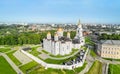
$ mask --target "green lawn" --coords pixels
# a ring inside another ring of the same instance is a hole
[[[60,55],[54,55],[50,54],[51,57],[59,58],[69,56],[73,54],[77,51],[79,50],[77,49],[72,49],[72,52],[70,54],[62,55],[64,56]]]
[[[91,41],[90,37],[85,37],[85,43],[90,45],[94,45],[95,43]]]
[[[58,60],[48,58],[42,61],[48,62],[46,63],[57,64],[63,64],[61,63],[66,62],[73,59],[77,58],[77,56],[78,54],[75,55],[66,59]]]
[[[102,59],[113,61],[113,60],[116,61],[120,61],[120,59],[116,59],[110,58],[104,58]]]
[[[92,57],[96,57],[97,56],[95,52],[96,51],[90,50],[90,54]]]
[[[35,56],[38,56],[40,53],[41,55],[41,53],[37,51],[37,48],[41,46],[36,46],[38,47],[33,47],[31,52],[30,53]]]
[[[74,71],[72,70],[68,70],[54,69],[50,68],[46,69],[43,67],[42,66],[39,68],[30,72],[29,74],[65,74],[63,73],[68,74],[77,74],[84,69],[87,63],[83,63],[85,64],[81,67],[77,67],[79,68],[74,69]]]
[[[76,58],[76,56],[72,56],[72,57],[65,59],[61,60],[57,60],[48,58],[42,61],[48,62],[46,63],[57,64],[62,64],[63,62],[67,62],[68,61]]]
[[[86,61],[82,67],[79,67],[74,69],[75,71],[75,72],[79,73],[81,71],[86,67],[87,64]]]
[[[33,61],[31,62],[30,62],[26,64],[19,67],[25,74],[28,70],[29,70],[38,65],[39,64],[34,61]]]
[[[8,55],[8,56],[17,66],[23,64],[12,54],[17,51],[15,50],[6,54]]]
[[[102,74],[102,63],[98,61],[95,61],[89,70],[86,74]]]
[[[48,58],[44,60],[45,62],[53,64],[61,64],[67,60],[68,59],[60,60],[56,60]]]
[[[109,70],[108,74],[120,74],[120,64],[115,64],[117,65],[111,64],[109,66],[108,72]]]
[[[46,69],[45,68],[41,66],[40,68],[33,71],[28,74],[63,74],[61,70],[59,69],[54,69],[50,68]]]
[[[5,57],[0,56],[0,74],[17,74],[9,64],[4,58]]]
[[[8,48],[10,47],[6,47],[4,48],[0,48],[0,52],[6,52],[12,49]]]
[[[50,53],[44,50],[41,51],[44,52],[46,54]]]

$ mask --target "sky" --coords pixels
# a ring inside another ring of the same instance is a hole
[[[80,18],[81,22],[82,23],[117,23],[115,24],[120,23],[120,0],[0,0],[0,22],[23,22],[40,23],[76,23]]]

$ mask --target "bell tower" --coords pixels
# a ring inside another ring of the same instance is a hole
[[[79,20],[77,25],[78,27],[76,33],[77,38],[79,38],[83,36],[82,31],[82,26],[80,22],[80,20]]]

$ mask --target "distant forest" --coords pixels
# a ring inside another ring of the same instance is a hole
[[[0,45],[17,45],[30,44],[40,44],[42,42],[43,38],[45,38],[48,31],[43,31],[45,32],[38,32],[40,33],[34,32],[28,32],[16,33],[1,35],[0,38]],[[74,37],[76,34],[76,32],[74,31],[69,32],[71,33],[71,38],[75,38]],[[53,30],[50,30],[50,31],[52,35],[53,36],[55,35],[53,34],[57,31]],[[64,32],[64,36],[66,36],[67,32]]]
[[[115,40],[120,40],[120,34],[110,34],[112,35],[107,34],[103,33],[105,34],[101,34],[99,37],[100,40],[108,40],[106,39]]]

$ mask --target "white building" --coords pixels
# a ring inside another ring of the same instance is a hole
[[[72,48],[78,49],[83,45],[84,45],[85,42],[84,39],[82,31],[82,25],[80,24],[80,20],[78,23],[78,27],[76,31],[76,35],[74,39],[73,40],[70,38],[70,34],[68,31],[67,36],[68,37],[64,37],[63,34],[63,29],[61,28],[58,29],[54,36],[55,37],[51,37],[51,33],[49,32],[48,31],[47,38],[44,38],[43,41],[43,48],[50,53],[54,55],[59,55],[57,54],[61,55],[70,54],[68,53],[72,52]]]

